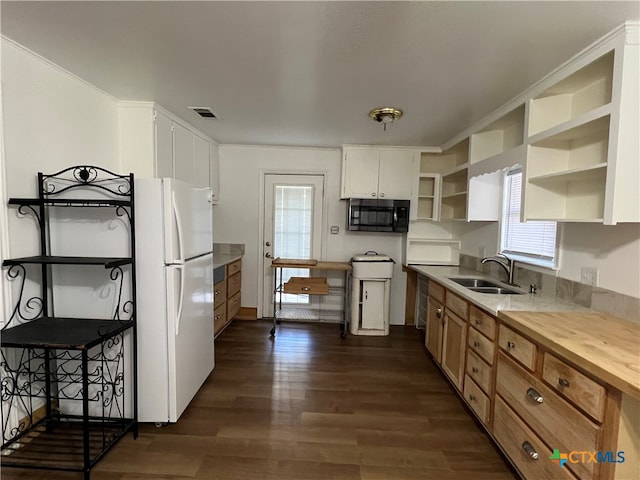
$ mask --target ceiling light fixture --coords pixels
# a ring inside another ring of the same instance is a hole
[[[402,117],[403,111],[399,109],[391,107],[383,107],[374,109],[369,112],[369,117],[378,123],[382,123],[385,131],[386,131],[387,124],[392,123]]]

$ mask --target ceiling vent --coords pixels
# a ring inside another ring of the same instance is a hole
[[[188,108],[194,111],[202,117],[207,118],[221,119],[218,115],[214,113],[210,107],[190,107]]]

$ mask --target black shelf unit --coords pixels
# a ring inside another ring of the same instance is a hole
[[[9,467],[82,472],[85,480],[89,480],[92,467],[130,430],[137,439],[137,369],[134,182],[133,174],[119,175],[96,166],[81,165],[68,168],[50,175],[38,173],[38,198],[11,198],[8,205],[17,206],[18,214],[34,216],[39,227],[40,255],[9,259],[3,262],[8,279],[17,286],[15,305],[8,321],[4,322],[0,339],[1,353],[0,361],[2,405],[2,465]],[[50,251],[49,215],[51,208],[113,208],[116,216],[125,219],[129,230],[129,257],[111,257],[55,256]],[[53,314],[53,296],[51,267],[60,265],[96,268],[102,266],[115,286],[115,310],[111,318],[80,318],[58,317]],[[33,281],[30,264],[40,267],[40,295],[27,298],[25,285],[28,279]]]

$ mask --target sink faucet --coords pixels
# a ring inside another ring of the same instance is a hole
[[[487,257],[482,259],[481,262],[483,264],[487,262],[494,262],[498,264],[506,271],[508,278],[507,284],[517,286],[514,282],[515,264],[515,260],[511,259],[503,254],[499,253],[492,257]]]

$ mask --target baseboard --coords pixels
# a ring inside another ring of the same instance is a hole
[[[234,320],[248,320],[252,321],[257,320],[257,307],[241,307],[239,312],[234,318]]]

